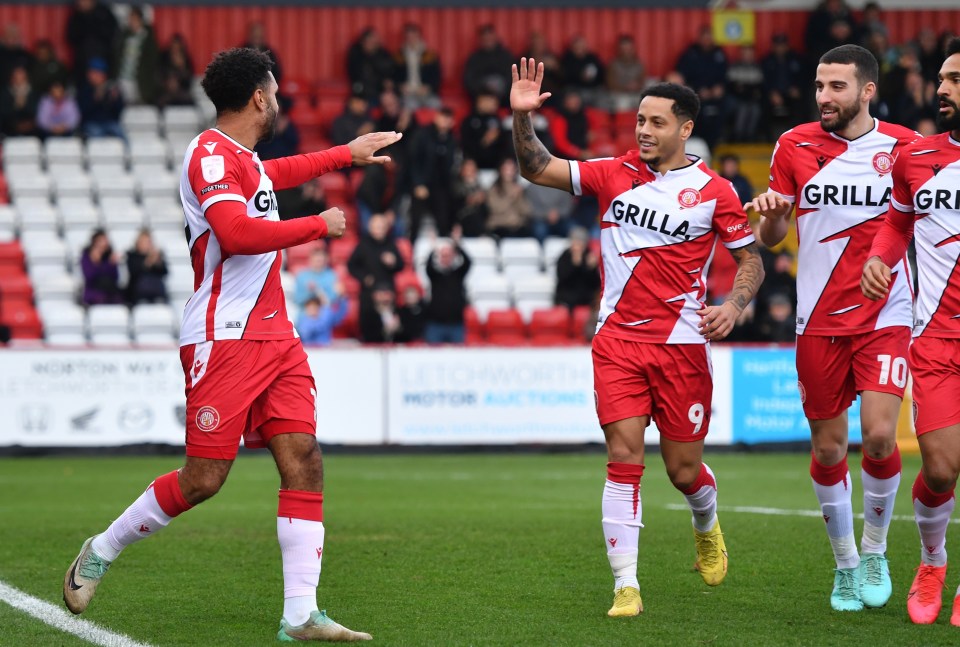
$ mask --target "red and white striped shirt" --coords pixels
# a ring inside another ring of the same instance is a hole
[[[327,232],[324,220],[316,216],[281,222],[274,191],[296,186],[325,172],[349,165],[352,161],[349,149],[345,145],[321,152],[261,162],[256,153],[216,129],[209,129],[190,142],[184,159],[180,185],[180,193],[186,220],[185,230],[195,276],[194,293],[185,306],[179,344],[186,345],[208,341],[234,339],[261,340],[294,338],[298,336],[287,314],[280,278],[281,249],[324,237]]]

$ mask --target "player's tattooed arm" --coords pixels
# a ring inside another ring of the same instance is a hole
[[[513,139],[521,174],[525,177],[535,177],[540,175],[550,162],[552,156],[536,135],[533,126],[531,117],[529,113],[513,112]]]
[[[737,307],[738,312],[742,312],[754,297],[759,289],[764,277],[764,270],[762,260],[756,243],[751,243],[743,247],[730,251],[738,266],[733,287],[726,300]]]
[[[754,297],[764,277],[763,265],[756,243],[751,243],[743,247],[730,251],[739,266],[733,287],[726,301],[720,306],[705,306],[696,312],[702,317],[699,326],[699,331],[706,339],[714,341],[723,339],[731,332],[742,312]]]

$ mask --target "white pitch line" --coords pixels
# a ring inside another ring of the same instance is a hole
[[[821,512],[813,510],[784,509],[748,506],[718,506],[718,512],[725,512],[764,515],[769,516],[788,516],[822,518]],[[663,508],[676,511],[689,511],[689,507],[682,504],[666,504]],[[915,518],[910,515],[892,515],[892,521],[904,521],[915,522]],[[951,519],[949,523],[954,524],[960,524],[960,519]],[[864,515],[861,512],[853,516],[858,519],[863,519]]]
[[[0,601],[5,603],[59,630],[73,635],[86,641],[102,647],[152,647],[147,643],[138,642],[125,635],[112,632],[86,620],[75,617],[62,608],[27,594],[5,583],[0,580]]]

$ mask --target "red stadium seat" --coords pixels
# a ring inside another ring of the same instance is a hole
[[[584,111],[591,134],[596,136],[605,135],[609,135],[611,130],[611,118],[609,112],[597,108],[587,107]]]
[[[398,305],[405,305],[403,296],[406,289],[410,287],[417,289],[421,296],[423,295],[423,287],[417,274],[411,270],[405,270],[395,275],[394,282]]]
[[[334,119],[344,112],[345,108],[345,98],[337,96],[330,96],[322,94],[317,98],[317,114],[327,132],[328,131]]]
[[[507,309],[503,310],[491,310],[488,314],[485,326],[487,341],[491,344],[509,346],[523,345],[527,343],[526,329],[520,313],[514,309]]]
[[[15,301],[4,304],[0,322],[10,328],[12,338],[21,339],[39,339],[43,337],[42,330],[42,325],[38,315],[31,303],[19,301]]]
[[[330,266],[336,266],[345,265],[357,244],[358,240],[355,236],[346,237],[338,239],[330,239],[328,248]]]
[[[537,310],[532,313],[530,325],[531,341],[532,345],[539,346],[562,345],[570,343],[570,323],[571,317],[567,308],[560,306]]]
[[[24,259],[24,254],[18,241],[8,243],[0,243],[0,265],[15,265],[23,269]]]
[[[571,321],[570,335],[573,340],[583,342],[585,341],[585,331],[589,321],[594,315],[594,309],[590,306],[576,306],[573,310]]]
[[[420,108],[415,111],[414,116],[418,125],[425,126],[432,124],[437,113],[437,110],[430,108]]]
[[[465,333],[465,343],[468,345],[478,345],[484,343],[484,327],[476,311],[473,307],[468,306],[464,311]]]
[[[291,99],[296,103],[305,103],[312,106],[315,97],[316,91],[314,86],[309,80],[301,78],[293,78],[285,76],[280,84],[280,93],[285,96]]]
[[[353,189],[350,184],[349,179],[345,174],[338,172],[332,172],[319,176],[319,181],[325,192],[328,205],[342,206],[340,204],[352,201],[353,197]]]
[[[31,301],[33,296],[32,285],[30,279],[26,276],[22,274],[18,276],[4,276],[0,277],[0,299],[6,300],[23,301]]]
[[[348,302],[347,313],[345,317],[341,322],[334,330],[334,338],[341,339],[355,339],[359,337],[359,300],[355,297],[351,297]]]
[[[294,272],[304,267],[308,264],[310,255],[316,249],[325,247],[324,243],[319,241],[314,241],[287,249],[287,271]]]

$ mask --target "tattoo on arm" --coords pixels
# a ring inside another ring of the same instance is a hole
[[[730,251],[737,263],[738,267],[732,290],[725,301],[734,303],[739,312],[743,310],[755,296],[764,278],[764,270],[762,260],[756,243],[751,243],[743,247]]]
[[[513,112],[513,139],[521,174],[525,177],[539,175],[547,166],[552,156],[536,135],[534,131],[530,114]]]

